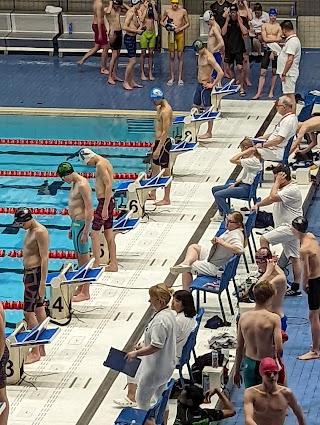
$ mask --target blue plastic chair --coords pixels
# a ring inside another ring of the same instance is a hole
[[[197,313],[196,317],[197,327],[198,332],[199,330],[203,316],[205,311],[204,308],[200,308]],[[193,352],[194,360],[196,361],[197,358],[195,350],[195,347],[193,347],[192,352]]]
[[[155,417],[156,425],[163,425],[164,423],[164,415],[166,410],[170,395],[174,385],[175,381],[172,377],[167,386],[167,388],[162,394],[162,399],[158,413],[159,414]]]
[[[229,260],[221,277],[219,286],[215,287],[206,285],[217,281],[217,277],[207,276],[198,276],[193,282],[190,287],[190,291],[197,290],[196,299],[197,309],[201,308],[200,307],[200,292],[216,294],[218,297],[221,312],[224,322],[226,319],[224,308],[221,297],[222,291],[226,291],[227,296],[230,310],[233,316],[234,312],[228,287],[230,280],[233,280],[234,286],[238,298],[238,291],[236,287],[234,279],[239,261],[240,257],[235,255]]]
[[[258,187],[261,182],[262,178],[262,171],[259,171],[255,177],[251,185],[250,186],[250,191],[248,197],[241,197],[235,198],[233,199],[238,199],[247,201],[248,202],[249,210],[251,207],[251,203],[252,201],[254,205],[257,201],[257,191]],[[230,201],[232,198],[228,198],[228,201],[230,207]]]
[[[249,215],[245,224],[246,236],[247,234],[248,242],[248,248],[249,250],[252,263],[256,262],[255,261],[252,248],[250,241],[252,240],[254,250],[256,251],[257,249],[254,238],[253,233],[253,228],[254,228],[257,215],[257,211],[252,211]],[[247,272],[249,272],[248,269]]]
[[[303,122],[309,119],[311,116],[313,112],[313,108],[316,100],[316,96],[308,95],[305,98],[305,100],[304,105],[300,112],[298,116],[298,120],[299,122]]]
[[[163,401],[163,396],[161,396],[155,404],[147,411],[140,409],[129,407],[124,408],[120,413],[114,423],[116,425],[131,425],[134,419],[137,425],[145,425],[146,421],[153,418],[157,418]],[[156,422],[156,425],[163,425],[160,423]]]

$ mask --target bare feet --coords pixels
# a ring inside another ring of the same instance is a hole
[[[261,95],[257,93],[252,99],[252,100],[256,100],[260,98],[261,96]]]
[[[134,82],[132,84],[132,88],[143,88],[143,86]]]
[[[151,74],[149,74],[149,79],[150,81],[154,81],[155,79],[155,77]]]
[[[248,87],[251,87],[252,85],[253,84],[249,81],[251,80],[246,80],[245,83]]]
[[[123,82],[124,80],[117,76],[114,78],[114,80],[119,82]]]
[[[79,66],[82,66],[83,65],[83,61],[81,60],[77,62],[78,67]]]
[[[26,361],[25,359],[25,364],[32,364],[36,362],[40,361],[41,355],[40,357],[40,353],[38,354],[36,354],[32,352],[30,352],[27,356]]]
[[[114,85],[117,83],[112,79],[113,78],[109,76],[108,80],[107,80],[109,84]]]
[[[318,359],[320,358],[320,354],[315,351],[309,351],[309,352],[303,355],[298,357],[299,360],[311,360]]]
[[[271,90],[268,95],[268,98],[271,99],[274,97],[274,94]]]
[[[140,79],[143,81],[147,81],[147,76],[146,78],[145,74],[141,74]]]
[[[118,267],[117,265],[113,265],[109,264],[106,268],[105,266],[105,271],[108,272],[118,272]]]
[[[170,79],[169,81],[168,79],[167,86],[170,86],[174,83],[174,79]]]
[[[132,90],[133,88],[126,82],[124,82],[123,85],[124,89],[128,90]]]
[[[109,71],[108,70],[104,68],[105,69],[101,69],[100,72],[100,73],[105,75],[109,75]]]
[[[45,348],[44,346],[40,346],[39,348],[39,352],[41,357],[45,357],[46,355]]]
[[[149,192],[147,199],[148,200],[156,200],[156,196],[155,193]]]
[[[170,200],[166,200],[164,199],[160,201],[154,203],[155,206],[162,206],[169,205],[171,204]]]
[[[72,302],[80,302],[85,301],[90,299],[90,295],[82,294],[84,293],[79,293],[79,294],[73,297]]]
[[[212,138],[212,134],[210,133],[206,133],[202,135],[199,135],[198,138],[200,139],[207,139]]]

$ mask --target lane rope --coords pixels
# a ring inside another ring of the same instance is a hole
[[[72,140],[52,140],[20,139],[0,139],[0,144],[11,145],[39,145],[62,146],[69,146],[92,147],[103,147],[126,148],[149,148],[153,145],[151,142],[123,141],[115,142],[117,141],[94,141]]]

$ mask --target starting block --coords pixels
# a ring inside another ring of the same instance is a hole
[[[189,135],[185,138],[185,140],[179,142],[173,145],[172,146],[169,152],[169,166],[170,170],[172,170],[178,156],[183,153],[192,151],[198,146],[198,142],[192,142],[192,137],[193,136]]]
[[[19,382],[22,378],[24,374],[24,363],[30,348],[41,345],[50,344],[60,330],[60,328],[56,328],[48,329],[47,327],[50,321],[48,316],[43,322],[35,327],[31,330],[27,330],[26,326],[26,322],[23,321],[19,323],[16,329],[10,334],[6,334],[6,342],[9,352],[9,359],[6,366],[7,383],[13,385]]]
[[[188,140],[193,140],[197,141],[197,136],[199,132],[200,126],[203,122],[205,122],[216,119],[220,116],[220,112],[214,111],[211,106],[209,109],[200,114],[196,112],[198,112],[196,108],[192,108],[189,115],[176,117],[173,124],[183,124],[183,138],[186,139],[190,136],[192,138]]]
[[[234,84],[234,80],[231,80],[231,81],[227,83],[223,86],[221,88],[217,87],[212,90],[211,95],[211,107],[213,111],[220,111],[221,107],[221,102],[222,98],[228,95],[234,94],[238,92],[240,89],[240,85]]]
[[[49,308],[51,317],[58,320],[70,318],[72,300],[76,287],[83,284],[88,283],[96,282],[104,271],[104,267],[92,268],[94,261],[93,257],[89,262],[77,270],[73,270],[73,264],[68,262],[60,272],[56,272],[48,273],[47,278],[46,285],[50,286],[50,304]]]
[[[0,402],[0,416],[2,414],[6,407],[6,403],[4,402]]]

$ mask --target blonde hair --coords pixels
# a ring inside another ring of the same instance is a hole
[[[235,211],[229,214],[233,217],[233,219],[236,223],[240,224],[242,230],[244,235],[244,248],[245,246],[246,248],[248,241],[245,228],[243,222],[243,214],[242,216],[241,212]]]
[[[168,287],[163,283],[159,284],[157,284],[149,288],[149,295],[155,297],[166,306],[169,303],[174,292],[174,290]]]
[[[239,146],[241,149],[243,151],[251,147],[253,147],[253,144],[251,139],[246,137],[241,142]],[[261,156],[256,150],[254,153],[253,151],[253,155],[261,162]]]

